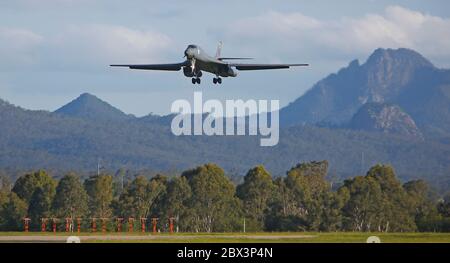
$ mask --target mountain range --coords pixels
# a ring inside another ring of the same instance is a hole
[[[54,112],[58,114],[67,116],[93,120],[116,120],[116,121],[129,119],[132,118],[132,115],[128,115],[124,113],[120,110],[112,106],[106,102],[99,99],[95,96],[88,93],[82,93],[79,97],[60,108]]]
[[[410,138],[423,139],[423,135],[415,123],[412,117],[403,110],[397,105],[382,103],[370,102],[363,105],[353,116],[348,125],[348,128],[356,130],[361,130],[379,132],[401,135]]]
[[[442,136],[447,137],[450,130],[450,70],[437,69],[431,62],[415,51],[401,48],[396,50],[390,49],[377,49],[362,66],[358,60],[353,61],[346,67],[320,81],[307,92],[289,105],[281,110],[280,118],[283,125],[291,125],[300,123],[323,124],[330,126],[340,126],[348,123],[354,115],[364,104],[372,102],[377,103],[390,103],[398,106],[411,116],[422,131],[429,136]]]
[[[99,157],[105,169],[112,170],[122,168],[134,170],[147,169],[158,171],[178,171],[208,162],[215,162],[224,167],[230,175],[241,176],[254,165],[263,163],[276,177],[282,175],[297,162],[327,159],[330,164],[330,176],[340,179],[364,173],[372,165],[380,162],[393,164],[400,178],[405,180],[424,178],[442,188],[450,189],[450,70],[437,68],[417,52],[407,49],[377,49],[363,65],[354,60],[346,67],[320,81],[304,94],[280,111],[281,130],[279,144],[274,147],[259,147],[259,138],[252,136],[174,136],[170,130],[171,115],[164,116],[150,115],[140,118],[127,114],[87,92],[54,112],[25,110],[0,99],[0,169],[15,171],[27,169],[46,168],[62,173],[69,170],[86,171],[96,170]]]

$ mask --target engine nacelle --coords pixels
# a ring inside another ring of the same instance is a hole
[[[237,76],[237,71],[233,70],[233,69],[232,67],[228,67],[227,74],[228,76],[235,77]]]
[[[185,66],[187,67],[183,67],[183,72],[186,77],[200,77],[202,76],[202,72],[203,71],[197,70],[194,72],[193,72],[191,67],[189,66]]]

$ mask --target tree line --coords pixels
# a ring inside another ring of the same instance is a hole
[[[182,172],[180,176],[169,177],[162,175],[157,175],[150,178],[140,175],[122,185],[114,176],[104,173],[91,176],[83,181],[76,173],[69,173],[58,181],[52,178],[46,171],[42,170],[24,174],[11,184],[5,179],[1,180],[0,191],[0,231],[23,231],[23,218],[30,218],[30,230],[40,231],[41,218],[83,218],[84,228],[89,229],[89,218],[159,218],[158,230],[167,231],[167,218],[174,218],[178,230],[184,232],[218,232],[243,231],[245,223],[246,231],[373,231],[387,232],[420,231],[450,231],[450,194],[443,198],[437,197],[423,180],[414,180],[402,184],[396,176],[392,166],[378,164],[369,169],[365,176],[358,176],[346,180],[338,186],[331,184],[327,179],[328,161],[301,163],[292,168],[282,177],[272,178],[271,174],[261,165],[254,167],[247,172],[242,183],[235,185],[218,165],[210,163]],[[108,228],[114,229],[111,219]]]

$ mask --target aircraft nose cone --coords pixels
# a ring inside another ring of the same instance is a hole
[[[192,49],[188,48],[189,49],[186,49],[184,53],[186,57],[190,59],[193,58],[194,55]]]

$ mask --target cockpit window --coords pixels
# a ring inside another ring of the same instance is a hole
[[[189,45],[188,48],[197,48],[197,46],[195,45]]]

